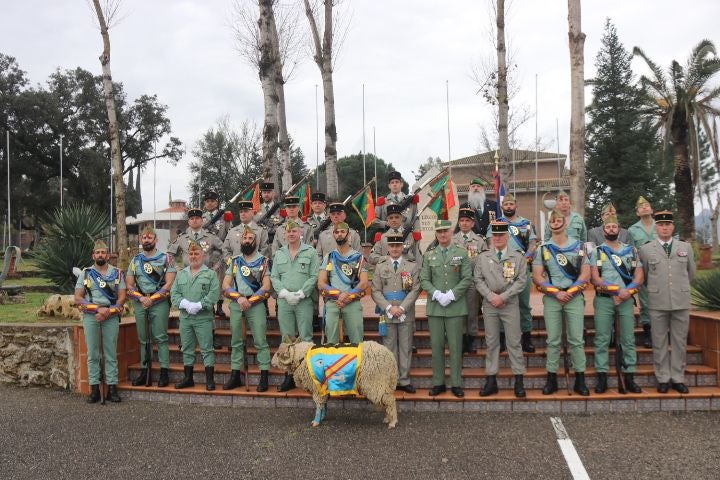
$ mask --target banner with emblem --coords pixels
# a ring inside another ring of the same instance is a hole
[[[355,195],[351,202],[352,206],[356,210],[366,229],[368,228],[375,219],[375,203],[372,191],[371,184],[375,181],[372,179],[362,190]]]
[[[305,360],[310,375],[320,394],[333,396],[350,395],[357,395],[357,373],[362,361],[362,344],[348,346],[325,346],[313,347],[307,352]]]

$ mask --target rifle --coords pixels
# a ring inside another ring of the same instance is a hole
[[[150,314],[149,309],[144,309],[145,337],[146,335],[145,349],[145,353],[146,359],[145,366],[147,369],[146,384],[144,385],[148,387],[152,386],[151,372],[152,370],[152,335],[150,319]]]
[[[622,368],[626,366],[623,360],[623,353],[622,344],[620,338],[620,317],[618,307],[615,306],[614,330],[615,346],[615,364],[618,381],[618,389],[619,393],[624,394],[627,392],[622,372]]]
[[[105,405],[105,379],[105,359],[104,355],[103,342],[102,325],[98,325],[98,336],[100,356],[100,385],[99,383],[101,401],[101,405]]]
[[[203,229],[207,229],[214,224],[223,216],[229,205],[236,203],[238,199],[246,193],[252,188],[256,185],[260,178],[258,178],[248,187],[236,193],[228,202],[224,209],[219,207],[217,213],[207,222],[202,226]]]
[[[567,338],[567,330],[564,313],[561,313],[562,342],[563,358],[564,373],[568,395],[572,395],[572,388],[570,384],[570,370],[568,349]]]
[[[266,212],[263,215],[256,223],[267,228],[270,228],[269,221],[270,219],[284,201],[287,196],[288,196],[303,183],[306,179],[310,177],[313,173],[311,172],[293,185],[285,192],[280,200],[274,203],[274,205]]]
[[[319,237],[320,233],[328,228],[331,222],[331,218],[328,216],[327,218],[322,221],[322,222],[318,227],[313,233],[313,236],[316,241],[320,238]],[[352,195],[349,195],[342,203],[344,204],[342,205],[347,205],[347,203],[352,197]]]

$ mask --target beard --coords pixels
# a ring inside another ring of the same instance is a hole
[[[471,208],[476,209],[483,209],[486,197],[485,192],[483,190],[476,192],[468,192],[468,202]]]
[[[104,266],[107,262],[107,260],[103,259],[99,259],[94,262],[99,266]]]
[[[154,250],[155,248],[155,243],[148,244],[144,243],[143,242],[142,247],[145,252],[149,252]]]
[[[242,244],[241,247],[241,252],[245,255],[249,255],[255,252],[256,248],[256,245],[254,241],[253,243],[249,244]]]
[[[619,236],[619,233],[613,234],[604,233],[604,236],[606,240],[613,242],[617,240]]]
[[[505,217],[512,217],[515,215],[516,211],[516,209],[511,209],[507,210],[503,210],[503,213]]]
[[[336,239],[336,242],[338,245],[339,246],[346,244],[348,239],[346,235],[345,237],[344,237],[340,239]]]

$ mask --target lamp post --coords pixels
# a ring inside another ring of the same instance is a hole
[[[60,206],[62,211],[63,205],[63,192],[64,188],[63,181],[63,141],[64,135],[60,133],[60,144],[59,148],[60,166]]]

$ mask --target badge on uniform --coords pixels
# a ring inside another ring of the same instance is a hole
[[[101,278],[98,282],[98,286],[101,288],[105,288],[107,286],[106,282],[102,279]]]
[[[346,276],[350,276],[352,273],[352,267],[348,264],[342,264],[341,266],[341,270]]]
[[[612,254],[611,257],[615,265],[619,267],[622,266],[622,259],[617,255],[616,254]]]
[[[153,269],[152,265],[148,264],[150,263],[145,263],[143,267],[143,270],[148,274],[152,274],[154,270]]]
[[[503,271],[503,276],[508,282],[512,280],[514,278],[515,274],[515,269],[514,264],[511,260],[507,260],[503,262],[502,261]]]
[[[244,265],[243,265],[240,270],[242,275],[246,277],[250,276],[251,272],[250,268],[248,266]]]
[[[562,266],[563,266],[567,265],[568,261],[567,257],[563,254],[561,253],[557,253],[556,256],[557,263]]]
[[[410,272],[404,271],[400,272],[402,285],[403,290],[409,291],[412,288],[413,282]]]
[[[512,225],[508,227],[512,235],[517,236],[519,235],[519,230],[516,226]]]
[[[475,245],[468,245],[467,248],[469,258],[474,258],[477,254],[477,246]]]
[[[688,252],[680,250],[680,251],[677,252],[679,257],[686,257],[688,256]]]

